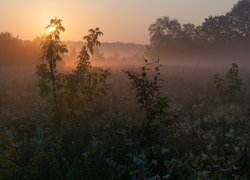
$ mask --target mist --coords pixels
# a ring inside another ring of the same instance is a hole
[[[65,26],[62,18],[52,18],[45,27],[47,33],[30,40],[25,40],[17,36],[18,32],[0,32],[0,179],[151,179],[249,179],[250,145],[249,137],[250,120],[250,1],[240,0],[230,9],[222,14],[206,17],[201,24],[197,25],[165,15],[157,18],[149,24],[147,30],[149,42],[145,44],[122,42],[103,42],[102,39],[105,35],[101,28],[93,27],[78,41],[74,40],[63,41],[61,37],[70,27]]]

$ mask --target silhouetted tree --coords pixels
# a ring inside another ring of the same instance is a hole
[[[94,29],[90,29],[88,33],[91,33],[83,38],[86,42],[79,53],[78,58],[76,69],[73,70],[72,73],[67,76],[67,99],[69,106],[71,110],[85,110],[87,104],[92,101],[94,97],[98,97],[104,94],[108,88],[108,85],[106,81],[109,74],[109,72],[101,68],[93,67],[91,65],[90,59],[94,52],[94,47],[100,46],[101,44],[98,39],[99,35],[100,36],[104,34],[98,28]]]
[[[68,52],[68,50],[65,44],[63,44],[60,40],[60,33],[66,30],[64,28],[62,25],[62,20],[60,19],[54,18],[56,19],[51,19],[50,23],[46,28],[46,29],[50,29],[52,30],[46,38],[46,40],[41,44],[42,48],[42,60],[45,62],[37,66],[37,71],[36,73],[39,79],[39,84],[40,92],[41,96],[47,98],[53,106],[53,107],[55,111],[57,113],[59,104],[58,105],[59,97],[59,92],[61,88],[61,84],[60,84],[63,78],[63,75],[59,73],[57,68],[58,62],[62,61],[62,56],[63,54]]]
[[[239,34],[232,28],[231,23],[228,17],[223,15],[221,16],[217,16],[213,17],[211,16],[205,20],[201,27],[201,31],[200,35],[201,35],[200,39],[201,39],[206,43],[213,43],[211,44],[218,43],[222,43],[231,42],[239,38]]]
[[[40,51],[39,46],[41,44],[38,44],[33,41],[27,40],[23,40],[9,32],[1,32],[0,35],[0,66],[4,65],[5,66],[18,67],[19,71],[25,68],[27,69],[27,67],[31,69],[35,66],[37,57],[41,56],[40,55]]]
[[[190,41],[191,41],[195,40],[196,36],[196,29],[195,25],[191,23],[186,23],[188,24],[183,24],[182,27],[183,40]]]
[[[155,133],[155,128],[153,124],[161,115],[166,115],[166,111],[169,106],[169,99],[166,95],[166,97],[161,96],[160,90],[160,86],[159,84],[161,80],[160,77],[160,68],[161,66],[159,60],[157,62],[156,60],[155,75],[152,80],[150,77],[150,71],[149,66],[150,64],[146,58],[145,63],[145,65],[141,67],[141,72],[139,73],[132,71],[125,71],[125,72],[128,76],[131,82],[133,87],[136,91],[137,95],[137,101],[138,103],[145,112],[146,114],[146,119],[143,123],[143,129],[141,141],[142,145],[147,145],[149,146],[151,157],[153,152],[152,149],[153,145],[157,142],[154,142],[156,134]]]
[[[1,32],[0,35],[0,42],[2,43],[6,41],[18,40],[18,37],[14,37],[12,33],[8,32]]]
[[[148,46],[148,50],[149,54],[156,55],[156,54],[165,56],[168,55],[185,55],[185,52],[195,52],[195,54],[199,53],[199,49],[202,52],[200,53],[209,52],[209,54],[218,53],[224,53],[225,51],[220,50],[230,50],[230,52],[235,51],[241,47],[247,47],[245,43],[250,41],[250,0],[240,0],[232,9],[230,12],[225,15],[217,16],[211,16],[205,19],[201,26],[196,27],[192,24],[185,24],[181,25],[176,19],[171,19],[166,16],[162,18],[158,18],[155,23],[154,23],[149,26],[150,38],[150,45]]]
[[[159,45],[164,44],[179,38],[179,36],[181,32],[181,26],[177,19],[170,19],[169,17],[165,16],[166,17],[158,18],[156,21],[156,22],[150,25],[148,31],[149,29],[150,35],[150,40],[152,44]]]
[[[248,0],[240,0],[232,9],[227,15],[232,23],[232,28],[239,33],[245,38],[249,40],[250,38],[250,1]]]
[[[241,90],[243,83],[239,76],[239,71],[238,64],[234,63],[230,66],[232,67],[227,71],[225,79],[221,78],[217,73],[215,76],[215,80],[214,82],[216,86],[217,91],[218,91],[221,98],[223,99],[230,100],[230,98],[233,98],[237,96]]]

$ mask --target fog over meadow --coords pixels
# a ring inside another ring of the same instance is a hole
[[[42,36],[37,36],[31,40],[25,40],[18,36],[18,32],[0,32],[0,179],[13,180],[41,179],[76,180],[103,180],[130,179],[134,180],[215,179],[250,179],[250,157],[250,35],[250,0],[240,0],[224,13],[226,7],[233,2],[217,2],[211,1],[205,3],[224,9],[221,13],[206,17],[200,25],[194,24],[195,18],[190,16],[192,22],[184,21],[182,15],[178,13],[178,19],[167,14],[157,18],[147,25],[147,43],[121,42],[119,40],[112,42],[105,41],[106,33],[109,39],[109,33],[98,27],[92,27],[78,40],[63,40],[62,36],[72,28],[59,17],[49,19],[44,26],[46,33]],[[120,31],[120,40],[132,34]],[[91,7],[99,7],[97,2],[86,2]],[[122,7],[129,7],[128,2],[124,3],[120,2],[116,4]],[[150,3],[145,1],[144,9],[150,8]],[[195,6],[195,0],[189,0],[188,2]],[[138,7],[137,1],[131,11]],[[98,22],[93,14],[93,22]],[[167,0],[162,5],[166,3],[175,3]],[[154,5],[162,3],[157,0]],[[114,6],[113,0],[109,8]],[[10,4],[1,2],[4,6]],[[30,3],[24,9],[28,10]],[[79,31],[72,31],[75,35]]]

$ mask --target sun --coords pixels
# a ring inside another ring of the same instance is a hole
[[[52,26],[48,28],[47,27],[47,31],[50,33],[54,32],[56,29],[56,27]]]

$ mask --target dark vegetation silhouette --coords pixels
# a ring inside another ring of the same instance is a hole
[[[128,76],[131,81],[133,86],[136,90],[137,94],[137,99],[138,104],[141,104],[141,109],[145,110],[146,116],[146,120],[143,124],[143,127],[141,141],[140,143],[143,145],[148,145],[150,153],[150,156],[153,156],[153,151],[152,149],[155,142],[154,141],[156,135],[155,134],[156,130],[154,126],[153,126],[154,121],[156,121],[159,116],[166,115],[166,111],[169,106],[168,104],[169,98],[167,97],[161,97],[160,94],[160,87],[159,83],[160,79],[160,67],[161,65],[159,61],[160,60],[156,61],[155,74],[155,75],[152,80],[150,80],[148,72],[150,70],[149,66],[150,64],[146,58],[145,62],[145,66],[141,66],[141,73],[137,73],[132,71],[127,71],[125,72]]]
[[[36,38],[33,42],[20,40],[19,37],[14,37],[11,33],[7,32],[3,32],[1,33],[0,34],[0,50],[1,66],[17,66],[21,65],[26,66],[24,65],[29,66],[33,68],[35,64],[40,51],[39,44],[39,40],[37,39]]]
[[[59,99],[61,99],[59,92],[62,85],[61,83],[63,76],[63,74],[58,73],[57,65],[62,59],[61,55],[68,52],[68,50],[65,44],[63,44],[60,40],[60,33],[64,31],[66,31],[65,30],[61,23],[62,19],[55,19],[57,18],[50,20],[50,24],[45,28],[48,29],[53,27],[54,29],[46,38],[46,40],[41,44],[42,48],[42,60],[46,61],[45,62],[37,66],[37,71],[36,73],[39,79],[39,84],[40,92],[41,96],[46,97],[51,100],[50,101],[50,105],[51,103],[56,114],[59,109]]]
[[[153,59],[163,56],[163,60],[151,61],[146,58],[144,66],[139,64],[144,55],[137,54],[126,57],[114,53],[114,56],[106,57],[102,54],[99,39],[103,34],[99,28],[90,29],[79,48],[71,46],[69,42],[62,42],[60,38],[64,28],[61,19],[54,18],[46,28],[52,30],[48,35],[31,41],[24,41],[8,33],[0,33],[0,171],[0,179],[139,179],[249,179],[250,159],[250,85],[249,67],[244,64],[230,63],[237,53],[244,53],[237,58],[247,58],[249,39],[249,1],[245,0],[237,3],[230,12],[222,16],[210,17],[199,27],[189,24],[180,25],[177,20],[173,20],[167,17],[161,18],[149,27],[151,34],[151,42],[146,53]],[[228,65],[220,66],[216,63],[212,66],[174,65],[164,66],[164,58],[180,56],[187,56],[184,60],[189,62],[189,56],[198,56],[202,62],[206,62],[208,54],[217,59],[233,56],[227,60]],[[104,69],[105,61],[117,64]],[[68,61],[73,62],[70,68],[66,68]],[[224,56],[220,56],[225,51],[229,52]],[[126,65],[137,60],[134,64]]]
[[[238,65],[234,63],[233,63],[231,68],[230,68],[226,74],[226,81],[217,74],[215,76],[215,82],[217,90],[219,93],[221,97],[228,98],[232,98],[236,97],[238,99],[237,95],[239,95],[239,93],[241,90],[243,84],[241,79],[239,77],[239,72]]]
[[[41,96],[47,99],[47,100],[52,106],[52,111],[54,112],[56,121],[58,121],[63,117],[61,117],[66,108],[73,114],[70,115],[73,115],[75,111],[79,110],[84,111],[89,102],[91,102],[95,97],[99,97],[103,95],[108,88],[108,84],[106,82],[109,72],[100,68],[92,68],[90,61],[90,56],[93,55],[93,48],[96,46],[100,46],[100,42],[98,41],[98,37],[104,34],[97,28],[89,30],[90,34],[84,37],[84,40],[86,40],[86,44],[81,49],[79,53],[76,67],[73,69],[71,73],[59,73],[57,66],[58,62],[62,61],[62,55],[68,52],[67,46],[60,41],[60,32],[64,30],[60,19],[52,19],[50,23],[46,28],[54,27],[55,28],[46,38],[45,42],[42,43],[42,58],[47,63],[38,65],[36,73],[39,79],[39,87]]]
[[[196,57],[207,56],[216,60],[220,57],[228,58],[238,56],[243,60],[248,62],[250,38],[249,34],[250,20],[250,2],[245,0],[240,0],[232,9],[232,10],[224,15],[216,16],[211,16],[205,19],[201,26],[196,26],[193,24],[180,24],[177,19],[172,19],[167,16],[157,19],[155,23],[151,24],[149,28],[150,36],[150,44],[148,48],[152,56],[171,57],[185,57],[186,59],[189,57]],[[199,59],[204,61],[204,57]],[[222,61],[222,58],[218,60]]]

